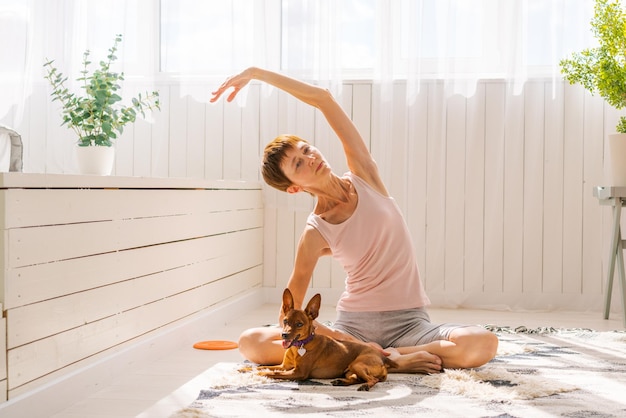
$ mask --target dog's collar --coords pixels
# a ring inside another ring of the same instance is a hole
[[[302,340],[294,341],[291,346],[300,347],[310,342],[314,338],[315,334],[313,333],[306,338]]]

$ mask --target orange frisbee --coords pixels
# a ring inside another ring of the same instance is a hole
[[[210,350],[228,350],[238,348],[238,344],[234,342],[230,341],[220,340],[206,340],[208,341],[203,341],[195,343],[193,347],[197,349]]]

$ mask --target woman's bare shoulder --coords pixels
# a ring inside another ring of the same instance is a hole
[[[301,235],[298,250],[318,257],[330,254],[330,246],[319,231],[313,226],[307,223]]]

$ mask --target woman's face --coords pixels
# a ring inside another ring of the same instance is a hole
[[[331,169],[326,161],[320,151],[311,145],[305,142],[298,142],[295,147],[286,152],[285,157],[281,165],[282,170],[289,180],[295,185],[304,188],[315,185],[322,176],[327,176]]]

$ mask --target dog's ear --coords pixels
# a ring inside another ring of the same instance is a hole
[[[283,295],[282,309],[284,314],[286,315],[289,311],[293,310],[294,306],[293,296],[288,288],[285,288]]]
[[[318,317],[321,303],[321,296],[319,293],[314,296],[311,299],[308,303],[306,307],[305,311],[307,314],[312,320]]]

